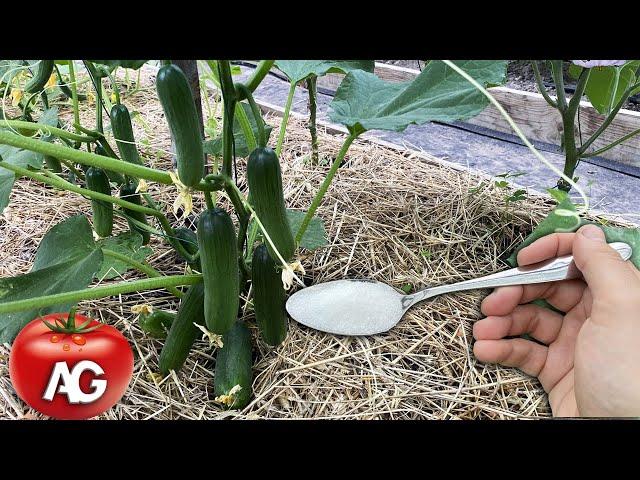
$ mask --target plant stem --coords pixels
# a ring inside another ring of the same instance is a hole
[[[0,161],[0,167],[4,168],[22,176],[25,176],[52,186],[79,194],[87,198],[104,201],[109,203],[118,205],[126,209],[140,212],[157,218],[163,229],[170,244],[185,258],[191,261],[195,257],[188,253],[176,238],[174,231],[165,215],[159,209],[146,207],[112,196],[79,187],[63,179],[51,172],[46,172],[42,174],[8,163],[4,161]]]
[[[247,81],[244,84],[249,91],[251,92],[255,91],[258,86],[264,78],[268,73],[275,62],[275,60],[263,60],[259,62],[254,71]],[[246,92],[238,92],[237,100],[240,101],[244,100]]]
[[[247,222],[249,218],[250,214],[245,207],[241,192],[230,177],[227,177],[224,188],[229,198],[233,205],[237,215],[240,223]]]
[[[245,256],[245,260],[252,258],[253,249],[253,245],[257,236],[259,228],[257,223],[253,222],[250,227],[248,234],[247,243],[247,250]]]
[[[103,254],[111,257],[128,264],[150,278],[159,278],[165,276],[147,264],[139,262],[127,256],[113,250],[102,248]],[[165,289],[178,298],[182,298],[183,293],[174,287],[170,286]]]
[[[243,108],[241,103],[236,103],[235,108],[235,114],[242,129],[246,142],[249,151],[253,151],[257,147],[257,143],[256,138],[251,127],[249,120]]]
[[[277,144],[276,149],[276,155],[279,157],[281,153],[282,146],[284,139],[291,108],[295,92],[296,86],[296,82],[291,82],[289,91],[284,110],[279,132]]]
[[[155,210],[102,193],[79,187],[61,178],[52,172],[47,171],[43,174],[14,165],[4,161],[0,161],[0,167],[7,169],[21,176],[24,176],[51,186],[76,193],[88,198],[118,205],[127,209],[141,212],[150,215],[157,216],[158,212]]]
[[[0,303],[0,314],[10,313],[27,310],[34,310],[55,305],[73,303],[71,304],[86,300],[92,300],[139,291],[196,284],[202,281],[202,275],[174,275],[123,282],[102,286],[44,296],[9,302]]]
[[[575,170],[578,164],[580,157],[579,151],[576,144],[575,131],[575,125],[576,115],[590,75],[591,69],[583,69],[578,80],[574,94],[565,110],[561,112],[563,123],[563,133],[565,152],[565,163],[563,173],[570,178],[574,177]],[[571,185],[561,178],[557,184],[559,189],[568,192],[571,190]]]
[[[0,120],[0,127],[12,129],[21,129],[35,131],[42,131],[50,135],[68,139],[74,141],[88,143],[96,142],[96,137],[85,136],[79,135],[60,128],[42,124],[19,120]]]
[[[613,120],[619,111],[624,105],[629,97],[634,91],[640,87],[640,82],[639,82],[627,88],[618,102],[614,108],[605,119],[601,125],[581,147],[580,150],[580,154],[584,153],[591,144],[606,130]]]
[[[552,99],[549,95],[542,81],[541,77],[536,60],[531,60],[530,62],[532,66],[533,71],[538,90],[543,97],[549,105],[557,109],[558,107],[557,102]]]
[[[563,73],[563,65],[562,60],[551,60],[552,72],[556,89],[558,109],[562,112],[566,111],[567,105],[566,96],[565,91]]]
[[[94,138],[94,141],[98,141],[102,138],[105,138],[103,133],[98,131],[86,128],[79,124],[74,123],[74,127],[78,131],[90,137]]]
[[[205,202],[208,209],[212,209],[215,208],[215,204],[210,193],[211,192],[203,192],[204,194]]]
[[[328,173],[319,190],[313,199],[311,205],[304,218],[295,236],[296,243],[299,243],[307,229],[309,224],[320,204],[341,164],[351,144],[355,139],[357,135],[350,134],[346,139],[341,148]]]
[[[311,138],[311,147],[312,151],[311,158],[312,164],[318,164],[319,160],[318,146],[317,129],[316,121],[317,113],[317,75],[311,75],[307,80],[307,86],[309,98],[308,104],[310,113],[308,126]]]
[[[565,180],[575,188],[582,197],[584,204],[582,208],[587,212],[589,209],[589,199],[580,186],[574,183],[572,179],[568,177],[552,163],[547,160],[534,146],[527,138],[512,118],[506,111],[502,105],[482,85],[466,72],[454,63],[449,60],[440,60],[464,78],[486,97],[495,107],[531,152],[544,164],[552,171],[561,177],[566,177]]]
[[[74,119],[74,124],[80,125],[79,107],[78,98],[77,85],[73,60],[68,60],[68,66],[70,82],[70,87],[72,94],[72,99]]]
[[[266,136],[264,122],[262,118],[261,111],[256,102],[250,90],[246,86],[242,84],[238,84],[235,90],[243,92],[250,106],[256,125],[258,132],[258,144],[261,148],[266,146]]]
[[[109,157],[94,154],[35,139],[28,137],[19,135],[6,131],[0,131],[0,143],[17,147],[67,160],[85,165],[98,167],[107,170],[113,171],[130,176],[169,185],[173,184],[171,177],[167,173],[151,168],[134,164]],[[207,187],[201,185],[202,190]],[[45,127],[50,129],[53,127]]]
[[[233,83],[229,61],[227,60],[217,60],[218,74],[220,82],[224,105],[223,132],[223,174],[231,178],[232,174],[232,166],[234,159],[234,147],[233,124],[236,99],[236,92]]]
[[[592,152],[586,153],[581,154],[581,157],[585,158],[597,156],[620,144],[637,135],[640,134],[640,129],[637,129],[622,137],[608,145]]]

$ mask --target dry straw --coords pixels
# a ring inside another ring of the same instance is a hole
[[[142,333],[130,308],[143,302],[175,312],[178,302],[163,290],[133,294],[81,304],[81,310],[118,328],[129,339],[136,358],[133,380],[121,402],[99,418],[122,419],[296,418],[335,419],[453,419],[534,417],[551,415],[546,396],[538,381],[514,369],[478,363],[472,355],[472,324],[481,317],[478,306],[486,292],[473,291],[439,297],[411,309],[394,329],[385,334],[361,338],[338,337],[314,331],[290,321],[288,339],[275,349],[260,342],[249,307],[244,311],[255,338],[253,401],[241,412],[225,412],[214,402],[212,389],[215,353],[206,341],[198,341],[181,371],[162,379],[158,373],[158,356],[163,343]],[[329,232],[329,245],[316,252],[301,252],[307,283],[347,278],[374,278],[399,288],[408,285],[415,289],[468,279],[506,268],[502,260],[549,210],[552,204],[538,196],[507,205],[507,192],[472,174],[454,170],[419,156],[402,153],[358,140],[351,148],[319,211]],[[14,275],[28,271],[40,239],[51,226],[78,211],[90,214],[89,202],[73,194],[51,190],[24,179],[17,182],[9,207],[0,220],[0,276]],[[308,163],[309,135],[302,121],[290,120],[282,157],[286,201],[290,208],[306,209],[329,168],[325,165],[313,166]],[[138,110],[149,125],[134,122],[135,135],[148,162],[157,168],[170,168],[168,131],[153,88],[146,88],[124,101],[133,110]],[[8,373],[9,344],[0,345],[0,418],[41,418],[19,400],[10,384]],[[154,238],[150,265],[166,274],[183,273],[186,267],[166,244]],[[343,140],[319,130],[321,158],[334,158]],[[152,185],[150,192],[166,205],[172,205],[175,194],[173,187]],[[83,124],[92,125],[91,106],[83,114]],[[201,197],[193,201],[196,215],[205,206]],[[127,229],[125,221],[116,219],[116,233]],[[133,271],[116,281],[139,277]],[[277,129],[279,117],[267,119]]]

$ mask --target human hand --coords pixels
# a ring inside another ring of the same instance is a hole
[[[562,255],[573,254],[575,263],[585,278],[559,282],[498,288],[483,301],[481,310],[487,317],[475,323],[473,330],[475,339],[474,354],[479,361],[516,367],[528,374],[537,377],[548,394],[553,415],[557,417],[586,416],[609,417],[640,417],[640,273],[631,262],[626,262],[606,243],[603,231],[594,225],[586,225],[575,233],[557,233],[543,237],[518,253],[518,265],[527,265]],[[529,303],[535,299],[544,299],[559,310],[567,313],[563,315]],[[504,338],[527,333],[541,344],[522,338]]]

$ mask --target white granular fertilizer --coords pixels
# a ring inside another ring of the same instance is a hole
[[[287,310],[293,319],[307,326],[326,332],[347,335],[369,335],[386,331],[393,327],[400,319],[404,311],[401,301],[403,296],[391,287],[383,283],[359,280],[339,280],[312,286],[299,291],[290,297],[287,303]]]

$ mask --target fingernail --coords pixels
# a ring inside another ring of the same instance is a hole
[[[605,237],[603,231],[599,228],[594,225],[585,225],[580,231],[581,234],[588,239],[601,242],[605,242]]]

